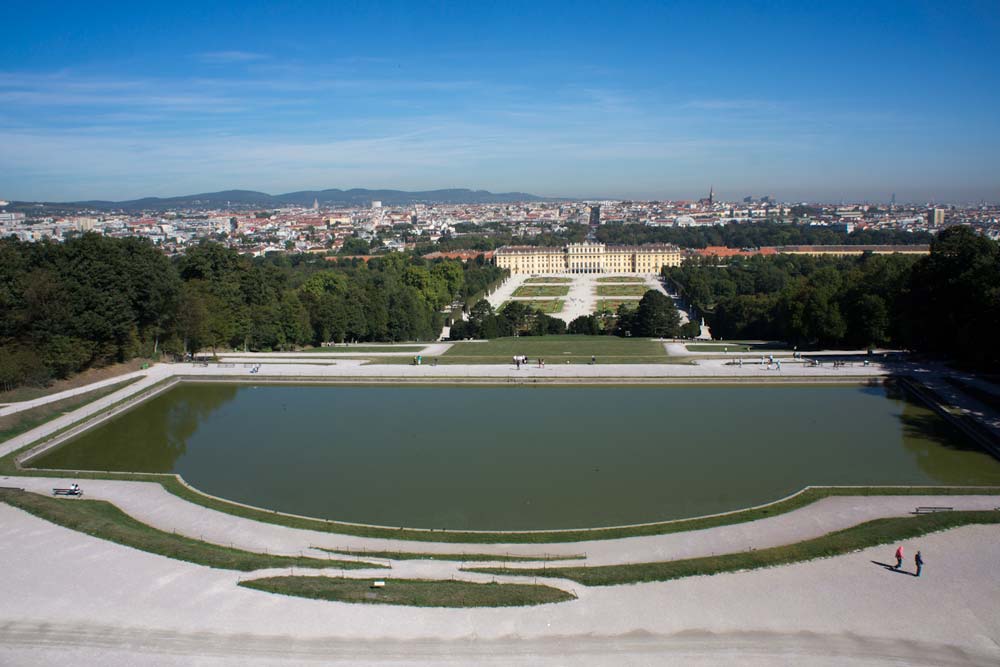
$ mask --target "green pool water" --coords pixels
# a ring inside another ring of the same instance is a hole
[[[886,386],[471,387],[467,386],[287,386],[184,383],[32,462],[35,467],[86,470],[175,472],[206,493],[267,508],[318,517],[394,526],[469,529],[531,529],[590,527],[662,520],[731,510],[777,499],[808,485],[1000,484],[1000,463],[973,446],[933,413]]]

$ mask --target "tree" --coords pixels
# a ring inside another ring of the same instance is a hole
[[[939,356],[956,359],[980,368],[1000,369],[1000,352],[996,346],[985,342],[985,338],[1000,329],[1000,244],[977,234],[966,226],[955,226],[942,231],[932,245],[930,255],[916,263],[907,284],[904,311],[907,324],[905,338],[914,348]]]
[[[700,335],[701,330],[700,323],[694,320],[690,320],[682,325],[681,324],[680,332],[680,336],[685,338],[694,339]]]
[[[349,238],[345,240],[343,245],[340,250],[339,254],[344,255],[367,255],[371,250],[369,242],[363,239],[357,238]]]
[[[631,335],[647,337],[678,337],[680,326],[680,316],[671,298],[656,290],[649,290],[641,299],[633,321],[629,323],[631,330]]]
[[[569,323],[567,330],[568,334],[591,335],[599,335],[601,332],[600,321],[598,317],[594,315],[583,315],[576,318]]]

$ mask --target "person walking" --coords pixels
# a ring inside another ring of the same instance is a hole
[[[915,576],[920,578],[923,564],[922,553],[918,550],[915,555],[915,559],[916,569]]]
[[[894,569],[898,570],[901,566],[903,562],[904,558],[904,552],[903,547],[901,544],[897,549],[895,553],[896,563]]]

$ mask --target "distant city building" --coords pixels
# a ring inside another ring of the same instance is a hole
[[[498,267],[509,269],[513,273],[624,273],[657,274],[663,266],[679,266],[682,260],[682,253],[678,246],[666,244],[651,244],[636,246],[616,246],[597,243],[581,243],[558,247],[530,246],[506,246],[495,250],[494,261]]]
[[[601,206],[598,204],[590,206],[590,210],[589,223],[592,226],[596,226],[600,225],[601,221]]]
[[[313,207],[312,205],[313,210],[318,211],[319,209],[319,205],[318,198],[314,199]]]
[[[376,209],[380,209],[382,206],[382,202],[379,200],[373,200],[371,204],[371,208]]]
[[[945,210],[940,208],[933,208],[928,210],[927,217],[927,223],[929,227],[938,227],[943,226],[945,217]]]

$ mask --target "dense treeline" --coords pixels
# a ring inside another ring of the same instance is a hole
[[[705,314],[716,338],[782,340],[798,345],[833,347],[895,346],[909,348],[979,366],[995,368],[1000,366],[1000,354],[995,346],[983,342],[984,336],[1000,327],[1000,245],[964,227],[954,227],[943,232],[933,241],[931,254],[920,259],[899,255],[866,255],[848,258],[820,258],[784,255],[769,257],[736,258],[718,267],[715,262],[688,261],[683,266],[663,270],[666,277],[679,287],[684,298],[697,310]]]
[[[890,245],[929,244],[933,237],[925,232],[907,232],[899,230],[861,230],[850,233],[828,227],[778,223],[774,222],[755,223],[732,223],[725,225],[702,227],[651,227],[635,224],[607,224],[598,228],[597,237],[602,243],[636,245],[647,243],[670,243],[689,248],[703,248],[709,246],[724,246],[736,248],[753,248],[765,246],[798,245]]]
[[[509,302],[496,312],[486,299],[478,302],[470,309],[468,321],[457,321],[451,326],[450,337],[456,340],[471,338],[485,339],[518,335],[536,336],[558,334],[609,335],[645,337],[676,337],[685,332],[680,323],[680,315],[672,299],[658,291],[648,290],[636,307],[621,306],[615,313],[602,313],[580,316],[567,325],[560,319],[551,317],[531,307],[530,302]]]
[[[560,319],[551,317],[537,309],[532,308],[530,303],[513,301],[507,303],[496,312],[487,300],[483,299],[473,305],[469,311],[467,320],[458,320],[452,323],[449,337],[454,340],[471,339],[486,339],[519,335],[534,336],[566,334],[566,323]]]
[[[365,262],[358,260],[333,264],[313,255],[280,255],[255,260],[214,243],[204,242],[172,261],[148,242],[134,238],[116,239],[88,233],[64,243],[24,243],[12,238],[0,240],[0,388],[43,383],[95,365],[163,354],[181,357],[205,349],[235,348],[251,350],[272,350],[325,342],[423,340],[436,339],[450,304],[479,293],[504,276],[506,271],[482,262],[429,261],[397,252]]]

